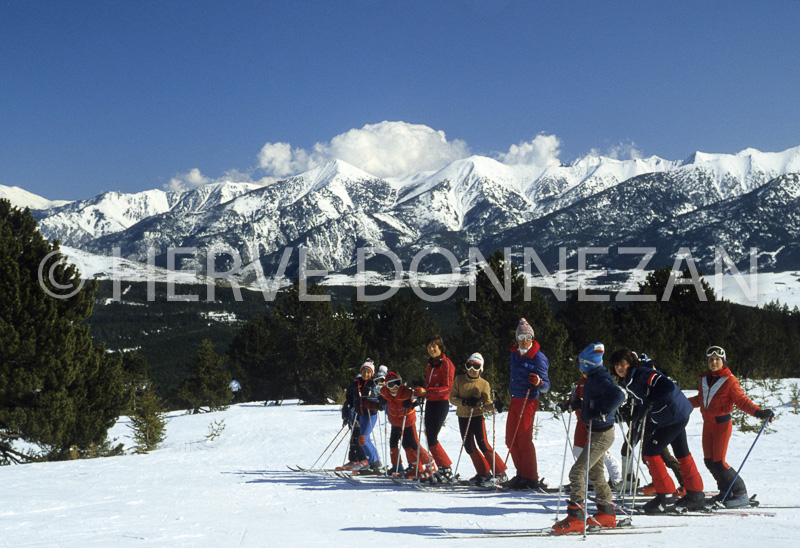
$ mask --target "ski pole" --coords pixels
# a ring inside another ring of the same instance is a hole
[[[631,446],[631,428],[629,428],[627,433],[627,435],[622,421],[618,421],[623,438],[623,442],[626,443],[627,450],[627,454],[625,458],[625,463],[623,469],[622,496],[622,503],[624,504],[627,492],[626,489],[629,488],[628,481],[630,469],[629,470],[632,459],[633,450]],[[636,480],[634,480],[634,484],[636,484]]]
[[[511,454],[511,449],[514,445],[519,428],[528,398],[531,390],[530,386],[527,390],[520,412],[514,434],[512,438],[508,453],[504,461],[504,468],[506,468],[508,459]],[[499,483],[495,491],[496,493],[499,488]]]
[[[584,518],[583,539],[586,540],[586,529],[588,517],[588,486],[589,480],[590,458],[591,449],[592,427],[592,422],[588,421],[588,437],[586,451],[586,468],[585,481],[584,504]]]
[[[567,440],[567,444],[569,445],[570,451],[573,451],[573,448],[569,433],[570,431],[570,427],[567,422],[563,418],[563,414],[561,414],[561,420],[563,425],[565,429]],[[569,419],[571,423],[571,419],[572,415],[570,412]]]
[[[415,477],[418,478],[419,474],[419,470],[421,457],[422,443],[422,435],[424,419],[424,406],[425,402],[422,398],[420,405],[420,421],[418,439],[418,447],[416,467],[415,473]]]
[[[641,464],[643,451],[644,441],[644,434],[648,411],[645,411],[644,415],[641,420],[639,424],[640,440],[639,444],[640,446],[639,452],[639,456],[637,460],[637,471],[635,476],[637,484],[641,471]],[[635,507],[636,496],[638,492],[638,484],[633,491],[632,502],[632,507],[636,508]],[[632,424],[631,429],[634,428]]]
[[[314,467],[317,463],[327,451],[342,432],[347,425],[346,422],[335,435],[334,437],[328,445],[314,462],[310,468],[310,469],[314,469]]]
[[[774,417],[774,412],[765,419],[759,432],[747,453],[729,486],[725,494],[720,502],[723,503],[727,498],[732,488],[735,481],[738,477],[749,455],[765,428],[768,422]]]
[[[404,407],[404,411],[403,420],[402,420],[398,446],[398,460],[397,465],[395,468],[394,476],[398,475],[398,473],[402,459],[400,451],[400,448],[405,448],[405,427],[408,410],[407,412]],[[388,413],[388,405],[387,407],[387,415]],[[391,447],[390,450],[391,453]]]
[[[333,456],[341,443],[345,439],[347,439],[352,440],[352,439],[354,428],[351,431],[351,433],[349,439],[347,435],[343,436],[328,456],[321,466],[321,468],[324,468],[331,456]],[[345,461],[347,457],[347,453],[345,453]],[[349,446],[349,441],[348,444]],[[344,460],[343,463],[344,465]]]
[[[462,443],[457,460],[455,470],[453,473],[453,477],[456,478],[462,452],[465,446],[466,439],[469,435],[469,431],[472,417],[473,416],[474,408],[471,408],[464,435],[462,441]]]
[[[492,475],[495,479],[497,475],[496,470],[496,451],[495,426],[495,422],[496,410],[494,402],[496,399],[496,395],[493,390],[492,415],[492,441],[493,439],[492,448]]]
[[[559,521],[560,503],[562,497],[563,487],[563,476],[565,468],[567,449],[571,444],[569,442],[569,426],[567,426],[567,430],[565,443],[563,456],[562,459],[562,466],[560,478],[558,502],[556,508],[557,511],[556,516],[556,521]],[[570,414],[569,420],[571,424],[571,418],[572,414]],[[563,420],[563,413],[562,415],[562,422]],[[576,428],[580,426],[579,423]]]

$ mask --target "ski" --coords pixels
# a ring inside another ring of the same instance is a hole
[[[624,509],[636,515],[651,516],[700,517],[721,516],[763,516],[772,517],[776,515],[774,512],[744,508],[740,509],[715,509],[707,507],[703,510],[696,510],[690,511],[678,506],[675,510],[666,512],[654,513],[645,513],[642,507],[638,507],[633,509],[629,508]]]
[[[516,537],[531,537],[550,536],[554,537],[569,536],[583,536],[585,532],[555,533],[551,526],[546,528],[525,530],[500,530],[496,531],[488,530],[482,530],[482,532],[466,533],[451,532],[443,528],[441,529],[451,538],[482,538],[486,539],[491,538]],[[637,526],[630,526],[626,527],[604,528],[590,528],[586,531],[585,535],[604,535],[627,534],[652,534],[661,533],[661,529],[657,527]]]

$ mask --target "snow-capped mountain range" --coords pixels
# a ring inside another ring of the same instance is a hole
[[[707,257],[709,246],[722,245],[737,264],[749,264],[749,247],[759,247],[759,268],[787,270],[800,268],[797,237],[800,226],[800,146],[776,154],[747,149],[735,155],[696,153],[680,163],[659,158],[624,160],[590,156],[568,165],[547,167],[509,166],[487,157],[474,156],[453,162],[438,171],[419,173],[401,178],[378,178],[340,160],[265,186],[237,182],[214,183],[184,192],[152,190],[131,194],[108,192],[89,199],[65,203],[50,202],[15,187],[0,187],[0,195],[19,205],[33,208],[43,234],[68,246],[108,257],[119,246],[123,258],[145,263],[149,248],[155,248],[160,264],[168,247],[196,247],[201,253],[215,245],[236,249],[248,271],[259,257],[267,275],[275,271],[287,246],[308,248],[308,268],[332,272],[354,272],[358,247],[372,246],[393,250],[407,269],[413,256],[430,245],[449,249],[463,265],[469,245],[478,247],[486,255],[507,245],[520,254],[524,246],[533,247],[549,267],[558,268],[558,246],[568,247],[570,257],[580,247],[653,246],[659,254],[652,267],[672,264],[671,255],[684,246],[691,249],[698,263],[708,268],[714,255]],[[187,261],[197,270],[205,270],[204,256]],[[295,248],[286,274],[296,272],[298,256]],[[597,262],[609,266],[620,257],[612,254]],[[370,263],[375,269],[392,266],[382,259]],[[428,261],[428,269],[438,269],[436,261]]]

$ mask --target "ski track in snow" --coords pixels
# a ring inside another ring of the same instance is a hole
[[[554,505],[558,495],[544,496],[521,492],[429,492],[397,485],[355,486],[340,478],[291,472],[286,465],[311,466],[342,425],[338,406],[302,406],[289,402],[279,406],[245,403],[215,414],[189,415],[171,412],[167,440],[152,454],[67,462],[0,467],[3,491],[0,500],[0,547],[200,546],[205,547],[316,546],[440,545],[445,546],[530,546],[531,538],[450,539],[442,528],[455,533],[476,533],[486,529],[527,529],[551,526],[555,516],[536,501]],[[666,526],[661,533],[591,537],[585,543],[590,546],[676,546],[690,540],[696,546],[795,546],[800,524],[800,509],[776,509],[777,516],[634,517],[634,524]],[[764,505],[789,505],[797,502],[794,472],[800,463],[793,443],[800,433],[800,415],[794,415],[787,403],[793,380],[786,380],[781,394],[763,394],[779,413],[771,433],[760,437],[742,472],[750,494],[756,493]],[[550,412],[539,412],[536,443],[540,472],[547,482],[557,485],[564,451],[564,424]],[[702,464],[701,417],[695,410],[688,429],[689,443],[708,491],[716,487]],[[455,466],[461,442],[455,414],[451,411],[440,438]],[[737,468],[757,435],[734,430],[727,461]],[[500,414],[496,423],[496,448],[505,458],[504,431],[506,414]],[[124,417],[110,432],[110,437],[131,445]],[[225,431],[214,442],[206,439],[212,421],[225,420]],[[475,474],[469,457],[462,453],[458,473],[465,478]],[[328,466],[340,465],[345,457],[345,440],[328,462]],[[560,545],[577,541],[574,537],[546,539]],[[618,455],[622,436],[617,428],[613,451]],[[761,388],[748,388],[750,397],[762,398]],[[375,434],[381,452],[382,425]],[[490,420],[486,431],[492,436]]]

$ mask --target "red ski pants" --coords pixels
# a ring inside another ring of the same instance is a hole
[[[539,407],[539,399],[512,398],[508,414],[508,418],[506,426],[506,444],[509,449],[511,457],[516,469],[517,476],[527,479],[534,480],[538,479],[538,474],[536,452],[533,442],[533,427],[535,414]]]

